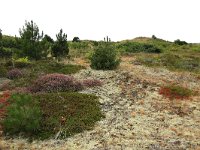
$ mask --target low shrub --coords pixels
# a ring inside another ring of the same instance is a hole
[[[127,53],[136,53],[140,52],[151,53],[161,53],[162,51],[162,50],[154,45],[150,44],[142,43],[135,42],[131,42],[127,41],[127,42],[119,44],[118,47],[120,49],[121,49]]]
[[[32,97],[29,95],[17,94],[13,94],[9,100],[10,105],[7,108],[7,114],[4,120],[3,121],[3,127],[4,133],[12,135],[14,134],[24,133],[28,135],[31,134],[36,134],[39,132],[41,120],[42,115],[40,109],[36,100],[33,101]]]
[[[107,44],[101,44],[95,51],[90,59],[91,63],[91,68],[99,70],[111,70],[117,68],[118,64],[119,66],[120,61],[117,57],[117,53],[116,51],[111,45]]]
[[[165,97],[171,99],[186,99],[190,97],[193,93],[192,91],[186,88],[179,86],[173,85],[169,85],[171,86],[165,86],[160,88],[159,93]]]
[[[82,83],[84,87],[90,87],[101,86],[102,84],[102,82],[98,80],[94,79],[86,79],[88,80],[83,80]]]
[[[63,74],[59,74],[55,73],[56,74],[49,74],[39,77],[33,84],[30,88],[30,91],[34,93],[41,92],[56,92],[73,91],[78,91],[82,89],[83,87],[81,83],[75,80],[72,76],[68,76]]]
[[[12,54],[12,50],[9,48],[0,48],[0,58],[11,58]]]
[[[43,93],[31,95],[27,94],[13,94],[8,100],[9,104],[7,108],[7,114],[2,122],[3,128],[5,134],[10,136],[21,135],[27,137],[31,139],[35,138],[41,140],[49,138],[63,139],[65,138],[84,131],[85,130],[91,130],[95,123],[105,116],[101,112],[99,103],[96,96],[79,93],[70,92],[60,93]]]
[[[13,70],[8,71],[7,76],[9,79],[14,79],[21,78],[23,75],[22,71],[20,69],[14,68],[16,69],[11,69]]]
[[[42,122],[40,130],[41,131],[39,135],[37,136],[41,139],[45,139],[51,137],[61,139],[71,136],[77,133],[84,132],[82,131],[92,129],[96,122],[100,120],[103,116],[100,109],[100,105],[98,101],[96,96],[74,92],[63,92],[61,93],[46,93],[34,95],[34,99],[39,100],[41,110],[43,115],[42,118]]]
[[[188,43],[184,41],[182,41],[178,39],[173,42],[177,45],[187,45]]]

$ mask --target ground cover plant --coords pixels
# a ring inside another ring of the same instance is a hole
[[[3,121],[3,125],[4,133],[11,136],[20,134],[26,137],[33,138],[42,139],[51,138],[58,138],[62,139],[80,132],[90,129],[94,126],[95,122],[100,120],[103,116],[100,110],[99,103],[96,96],[78,93],[72,93],[67,92],[63,93],[46,93],[34,95],[20,94],[13,94],[9,100],[10,104],[7,109],[7,113],[6,117]]]

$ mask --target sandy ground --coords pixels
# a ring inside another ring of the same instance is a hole
[[[81,92],[94,94],[100,97],[101,108],[106,117],[102,121],[97,122],[93,130],[83,132],[65,140],[56,140],[36,141],[29,143],[24,139],[6,139],[5,137],[1,137],[0,142],[2,149],[27,149],[34,150],[39,149],[46,150],[68,150],[80,150],[132,150],[136,149],[163,150],[200,150],[200,96],[193,96],[189,99],[185,100],[169,100],[162,97],[158,92],[160,86],[173,83],[178,84],[199,92],[200,90],[200,80],[191,74],[187,73],[171,72],[165,69],[149,68],[139,65],[134,65],[134,57],[124,57],[118,70],[112,71],[96,71],[89,68],[75,75],[76,77],[81,79],[92,78],[101,80],[104,83],[102,87],[87,89]],[[78,64],[84,65],[88,67],[87,63],[80,59],[75,62]]]

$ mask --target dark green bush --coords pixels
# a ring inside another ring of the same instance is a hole
[[[19,44],[17,40],[19,40],[19,38],[11,36],[3,35],[2,39],[2,43],[3,47],[10,48],[19,48]]]
[[[74,37],[72,42],[80,42],[80,41],[79,37]]]
[[[123,43],[119,45],[118,46],[119,49],[123,49],[125,52],[132,53],[144,52],[149,53],[161,53],[162,51],[161,49],[151,44],[142,43],[134,42],[127,42]]]
[[[8,48],[0,48],[0,58],[10,58],[12,55],[12,50]]]
[[[57,60],[61,60],[59,59],[66,57],[68,55],[69,51],[67,40],[67,34],[63,33],[63,32],[62,28],[60,31],[56,36],[57,39],[54,43],[52,47],[52,52],[53,56],[57,58]]]
[[[23,133],[28,134],[36,134],[39,132],[41,120],[42,115],[38,104],[35,99],[33,102],[31,95],[15,94],[11,96],[11,97],[9,100],[10,105],[7,108],[7,115],[5,119],[3,121],[3,126],[4,132],[12,135],[15,134]]]
[[[95,51],[93,55],[92,55],[90,59],[91,61],[91,68],[99,70],[111,70],[117,68],[118,64],[119,66],[120,61],[117,57],[117,53],[116,51],[111,45],[107,44],[101,44]]]
[[[152,35],[152,39],[156,39],[158,38],[154,35]]]
[[[187,45],[188,43],[184,41],[182,41],[178,39],[173,42],[177,45]]]

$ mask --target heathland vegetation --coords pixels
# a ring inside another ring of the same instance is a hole
[[[171,42],[160,39],[154,35],[150,38],[144,37],[139,37],[132,40],[128,40],[117,42],[113,42],[109,39],[100,41],[82,40],[78,37],[74,37],[73,41],[68,41],[66,33],[61,29],[56,36],[56,41],[48,35],[41,32],[37,24],[32,21],[26,21],[24,26],[19,31],[20,37],[8,36],[3,34],[3,31],[0,30],[0,92],[3,92],[0,96],[0,121],[5,135],[10,136],[21,135],[25,137],[41,139],[52,138],[64,138],[92,128],[96,122],[102,119],[104,115],[101,111],[97,95],[83,94],[79,92],[87,88],[92,88],[96,86],[102,86],[103,83],[99,80],[94,79],[86,80],[81,80],[72,76],[88,66],[66,63],[78,57],[83,59],[90,64],[91,68],[97,70],[112,70],[117,69],[120,65],[120,58],[124,56],[134,56],[135,60],[132,64],[139,64],[151,67],[158,67],[167,69],[178,72],[189,72],[195,76],[199,77],[200,71],[200,44],[188,43],[184,41],[178,40]],[[160,89],[160,94],[171,99],[182,99],[190,97],[193,93],[191,90],[182,87],[169,85],[165,86]],[[6,80],[1,85],[1,79]]]

